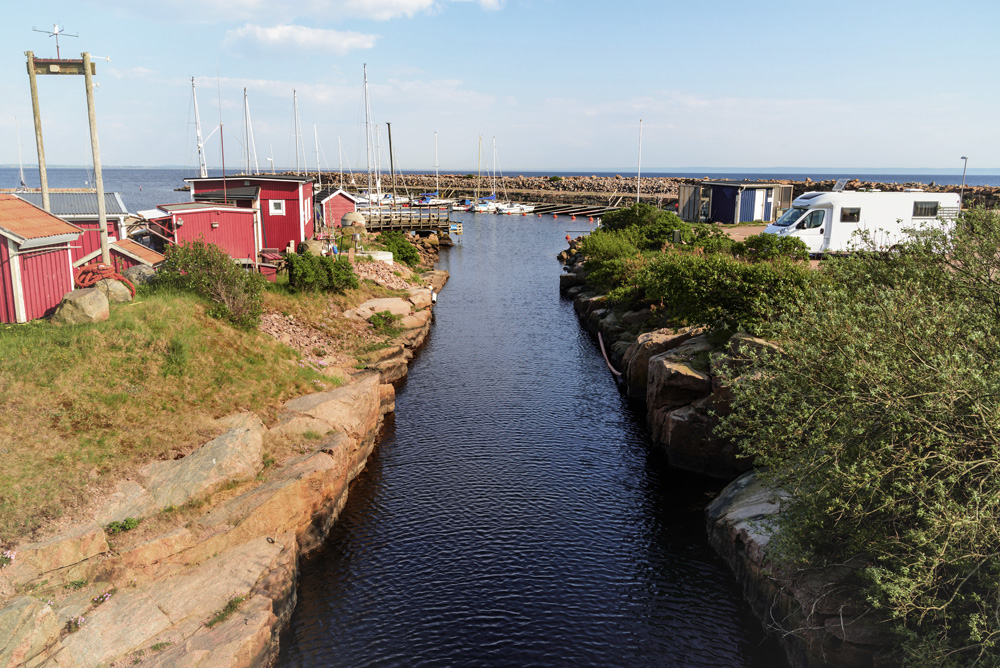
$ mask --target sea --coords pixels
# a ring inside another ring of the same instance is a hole
[[[131,167],[127,168],[108,167],[102,171],[105,192],[119,192],[127,209],[133,213],[162,205],[190,201],[189,193],[175,190],[185,185],[183,178],[197,176],[196,170],[188,168]],[[892,174],[862,171],[852,172],[739,172],[643,172],[642,177],[674,177],[761,181],[776,180],[803,180],[807,178],[818,181],[846,178],[879,183],[906,183],[946,185],[958,185],[962,183],[962,174],[948,174],[908,173]],[[57,167],[48,169],[48,179],[50,188],[81,188],[94,187],[94,178],[91,169],[76,167]],[[560,171],[556,172],[524,171],[515,174],[526,176],[621,176],[634,178],[636,173],[596,171]],[[965,177],[966,186],[1000,186],[1000,174],[970,174]],[[19,169],[15,167],[0,167],[0,189],[18,187],[20,183]],[[30,169],[24,169],[26,186],[37,189],[40,184],[37,168]],[[209,176],[221,176],[221,170],[209,169]],[[411,171],[402,173],[423,174],[434,173],[425,171]],[[448,170],[452,173],[468,173],[457,170]]]

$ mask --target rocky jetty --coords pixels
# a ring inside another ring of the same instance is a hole
[[[498,190],[512,199],[537,203],[585,204],[614,206],[634,201],[636,194],[636,177],[616,176],[529,176],[517,175],[498,178]],[[397,191],[413,193],[428,192],[434,189],[436,178],[442,197],[473,197],[477,190],[482,194],[488,194],[486,180],[478,180],[475,174],[443,174],[438,177],[432,175],[406,174],[397,185]],[[708,176],[703,178],[655,177],[643,176],[639,184],[639,194],[642,201],[663,206],[676,204],[679,185],[699,185],[706,181],[726,181]],[[845,188],[852,190],[878,189],[885,191],[900,191],[912,188],[919,188],[929,192],[960,192],[962,186],[915,182],[896,184],[850,180]],[[1000,206],[1000,188],[989,186],[965,186],[964,197],[966,206]],[[775,180],[777,184],[792,185],[794,197],[812,190],[831,191],[836,181],[830,180],[814,181],[808,178],[801,180]],[[331,177],[324,173],[324,179],[329,181]],[[733,179],[732,183],[737,185],[741,182]]]
[[[447,281],[447,271],[427,274],[429,286],[409,289],[409,296],[368,302],[341,317],[362,318],[365,313],[386,310],[399,314],[403,331],[394,345],[377,351],[341,388],[288,400],[268,424],[251,412],[219,420],[220,435],[179,459],[150,462],[134,479],[122,481],[88,521],[61,530],[58,534],[0,553],[0,668],[19,666],[88,668],[102,666],[225,666],[232,668],[271,666],[276,656],[278,632],[287,624],[295,604],[298,560],[321,545],[344,505],[351,480],[364,468],[385,416],[395,408],[394,382],[406,375],[408,362],[430,332],[432,297]],[[292,448],[299,454],[278,462],[263,453],[268,442]]]

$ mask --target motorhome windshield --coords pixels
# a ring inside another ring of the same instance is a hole
[[[803,208],[790,208],[778,218],[778,220],[774,222],[774,225],[784,227],[792,226],[795,223],[806,213],[807,209]]]

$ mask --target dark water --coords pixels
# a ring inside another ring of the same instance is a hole
[[[367,468],[351,487],[348,503],[325,548],[303,563],[298,602],[290,627],[281,639],[280,666],[750,666],[771,668],[785,665],[773,642],[766,642],[741,599],[732,576],[707,546],[702,511],[718,484],[673,471],[650,448],[641,418],[618,392],[593,342],[581,331],[570,303],[558,297],[559,252],[570,220],[464,214],[465,235],[458,246],[442,253],[441,266],[452,273],[436,307],[434,330],[397,396],[397,411]]]

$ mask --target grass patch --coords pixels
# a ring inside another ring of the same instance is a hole
[[[12,444],[0,472],[0,547],[9,547],[45,523],[90,501],[89,494],[98,493],[151,459],[170,459],[220,434],[215,418],[250,409],[266,414],[288,398],[311,391],[315,380],[331,383],[332,379],[292,363],[296,355],[261,332],[241,330],[207,316],[205,301],[191,295],[155,293],[126,308],[113,309],[110,320],[93,325],[55,326],[45,321],[0,327],[0,443]],[[296,298],[317,321],[327,305]]]
[[[155,652],[159,652],[165,649],[173,644],[173,642],[168,641],[166,642],[159,642],[154,644],[150,647],[150,651]]]
[[[126,532],[138,527],[140,520],[136,518],[128,517],[121,521],[114,521],[108,524],[105,528],[106,533],[110,535],[114,535],[119,533]]]
[[[206,627],[211,628],[227,619],[238,610],[240,604],[247,599],[248,594],[235,594],[230,597],[225,606],[214,614],[212,618],[205,623]]]
[[[66,583],[63,588],[69,590],[78,590],[84,588],[88,584],[88,580],[76,580]]]

